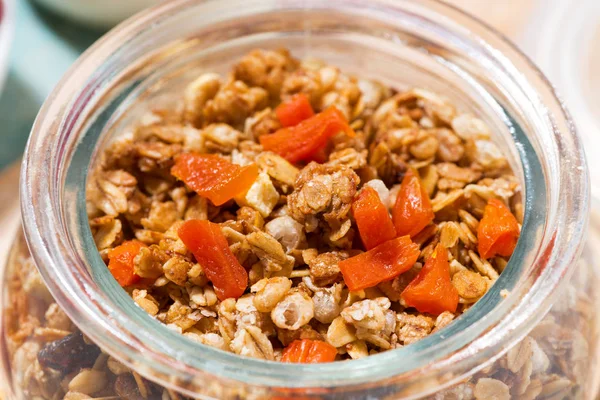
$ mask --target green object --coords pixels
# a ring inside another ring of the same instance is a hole
[[[23,151],[32,125],[40,107],[53,88],[77,57],[104,32],[89,29],[48,13],[29,1],[16,0],[15,32],[10,54],[10,63],[6,80],[0,98],[0,168],[3,168],[19,158]]]

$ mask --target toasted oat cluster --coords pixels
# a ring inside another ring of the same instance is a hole
[[[6,295],[14,301],[4,311],[5,339],[14,390],[25,398],[51,400],[111,399],[115,398],[140,400],[145,399],[179,400],[188,398],[170,389],[164,388],[146,379],[103,351],[80,332],[53,299],[43,282],[26,247],[22,237],[13,248],[7,267],[5,285]],[[594,375],[594,339],[597,335],[595,324],[595,301],[590,296],[594,289],[594,282],[590,279],[585,261],[581,258],[575,274],[561,295],[561,299],[527,336],[511,348],[504,356],[453,386],[426,398],[431,400],[448,399],[479,400],[585,399],[587,384]],[[247,392],[239,388],[216,385],[205,385],[197,394],[202,398],[233,399],[270,399],[269,392],[258,389]],[[434,380],[421,389],[439,389],[439,382]],[[401,392],[396,394],[398,398],[404,397]]]
[[[359,358],[411,344],[449,324],[485,294],[503,270],[515,246],[523,216],[520,187],[503,154],[491,140],[491,130],[477,117],[459,112],[443,96],[421,89],[399,91],[372,80],[348,75],[337,68],[315,60],[297,61],[286,51],[254,50],[240,60],[226,78],[209,72],[195,79],[181,95],[181,107],[173,110],[152,110],[133,132],[110,145],[88,183],[88,205],[90,224],[96,244],[111,273],[137,304],[156,319],[200,343],[245,356],[288,362],[321,362]]]

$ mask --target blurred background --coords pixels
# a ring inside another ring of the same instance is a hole
[[[80,54],[112,26],[131,15],[161,0],[0,0],[0,203],[0,222],[9,217],[16,218],[16,187],[18,180],[18,164],[30,129],[41,104],[64,73]],[[596,147],[600,131],[600,71],[600,44],[600,0],[579,0],[575,2],[566,0],[446,0],[450,3],[478,17],[507,36],[534,60],[561,92],[589,148]],[[592,159],[590,166],[594,175],[600,177],[600,169]]]

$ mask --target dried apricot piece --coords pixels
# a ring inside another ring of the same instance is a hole
[[[481,257],[487,259],[498,255],[506,257],[511,256],[516,246],[520,233],[519,225],[515,217],[507,206],[501,201],[497,199],[490,199],[485,207],[483,216],[479,224],[477,233],[478,243],[478,250]]]
[[[246,192],[258,177],[258,168],[256,164],[252,164],[245,166],[241,166],[233,164],[224,158],[216,155],[208,154],[184,153],[175,158],[175,164],[171,170],[171,174],[182,181],[190,188],[203,197],[206,197],[218,206],[223,204],[237,195]]]
[[[130,240],[132,241],[127,241],[109,251],[108,255],[109,261],[108,269],[119,284],[123,287],[130,286],[140,281],[141,277],[134,273],[134,259],[137,255],[142,247],[146,247],[145,244],[137,240]]]
[[[382,202],[376,190],[370,187],[364,187],[361,191],[355,198],[352,204],[352,210],[354,218],[357,224],[361,239],[367,250],[371,249],[386,241],[390,240],[396,237],[396,230],[386,207]]]
[[[260,136],[259,140],[265,150],[275,152],[292,163],[310,160],[326,146],[330,138],[340,132],[343,132],[350,136],[356,135],[351,128],[343,115],[335,106],[331,106],[324,111],[300,122],[294,126],[280,129],[273,134]]]
[[[410,235],[410,237],[414,237],[426,226],[432,221],[435,217],[427,191],[421,183],[417,174],[410,168],[406,173],[403,179],[392,214],[393,221],[398,235]]]
[[[206,276],[212,283],[217,297],[222,301],[228,298],[238,298],[243,294],[248,285],[248,274],[239,262],[229,247],[227,240],[221,231],[219,225],[205,220],[187,220],[178,228],[178,236],[193,254],[197,262],[201,265]]]
[[[384,243],[366,252],[339,262],[339,268],[343,276],[345,282],[350,291],[354,291],[367,288],[372,287],[382,282],[392,279],[411,268],[417,260],[420,253],[418,245],[412,242],[408,236],[402,236]]]
[[[298,93],[286,101],[281,103],[275,110],[276,115],[283,127],[295,126],[302,121],[313,116],[314,112],[309,100],[306,95],[302,93]]]
[[[426,260],[425,264],[419,273],[402,292],[401,296],[408,306],[416,308],[420,312],[438,315],[445,311],[455,312],[458,305],[459,297],[458,292],[451,282],[447,251],[441,244],[438,244],[430,257]]]
[[[317,363],[330,362],[334,361],[337,354],[336,348],[326,342],[318,340],[303,339],[301,340],[295,340],[283,350],[281,361],[283,362],[304,363]]]

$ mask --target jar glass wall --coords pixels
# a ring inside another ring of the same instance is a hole
[[[84,398],[81,394],[95,398],[116,396],[133,399],[149,398],[180,399],[176,391],[167,389],[144,378],[85,338],[57,304],[43,283],[28,252],[23,235],[19,231],[2,277],[5,306],[1,321],[4,368],[2,379],[7,385],[7,398],[39,398],[46,399],[67,398]],[[596,399],[600,390],[598,346],[600,339],[600,323],[595,313],[600,303],[600,296],[595,288],[600,279],[597,251],[600,234],[600,222],[597,217],[592,219],[588,241],[571,279],[560,291],[557,302],[527,334],[525,338],[507,347],[504,355],[497,359],[479,358],[481,369],[465,376],[449,388],[437,390],[435,382],[421,389],[434,392],[429,396],[414,398],[449,399],[487,399],[494,394],[503,399]],[[215,398],[231,398],[238,395],[217,385],[208,390],[204,395]],[[403,395],[394,393],[389,399]],[[376,388],[372,393],[381,393]]]
[[[532,332],[554,302],[564,305],[567,282],[574,272],[587,223],[588,185],[584,157],[567,115],[541,75],[520,53],[493,32],[450,7],[431,1],[371,1],[368,6],[346,0],[327,1],[169,2],[122,25],[95,45],[71,70],[45,104],[34,127],[23,168],[22,204],[25,233],[35,263],[54,300],[89,339],[73,338],[85,350],[92,341],[113,358],[137,372],[127,376],[138,384],[143,376],[188,395],[216,397],[294,395],[323,397],[406,396],[422,397],[469,378],[463,390],[509,390],[495,381],[504,382],[514,391],[542,390],[562,390],[589,394],[573,377],[557,374],[576,367],[558,365],[563,358],[548,351],[556,344],[566,352],[581,354],[568,339],[545,343]],[[448,328],[410,346],[352,362],[315,366],[284,365],[242,358],[187,341],[143,313],[114,282],[95,249],[88,226],[85,205],[85,180],[99,152],[115,137],[122,134],[150,107],[169,106],[175,93],[201,72],[222,72],[244,53],[256,47],[267,48],[288,47],[298,58],[317,57],[352,73],[375,78],[398,89],[417,85],[448,95],[458,108],[481,115],[494,131],[496,141],[508,156],[525,189],[525,218],[522,238],[506,270],[485,297]],[[525,360],[492,362],[530,333],[536,340],[526,339]],[[91,365],[88,359],[79,368],[108,367],[107,357],[98,355]],[[573,301],[593,307],[595,300],[581,290]],[[33,314],[38,321],[46,321],[48,302]],[[593,344],[593,329],[572,323]],[[585,283],[594,283],[590,268],[581,268]],[[68,373],[59,374],[63,391],[69,390]],[[585,372],[592,353],[587,353],[577,368]],[[514,387],[517,378],[525,382],[528,369],[530,384]],[[565,312],[578,321],[577,312]],[[14,325],[4,325],[14,333]]]

